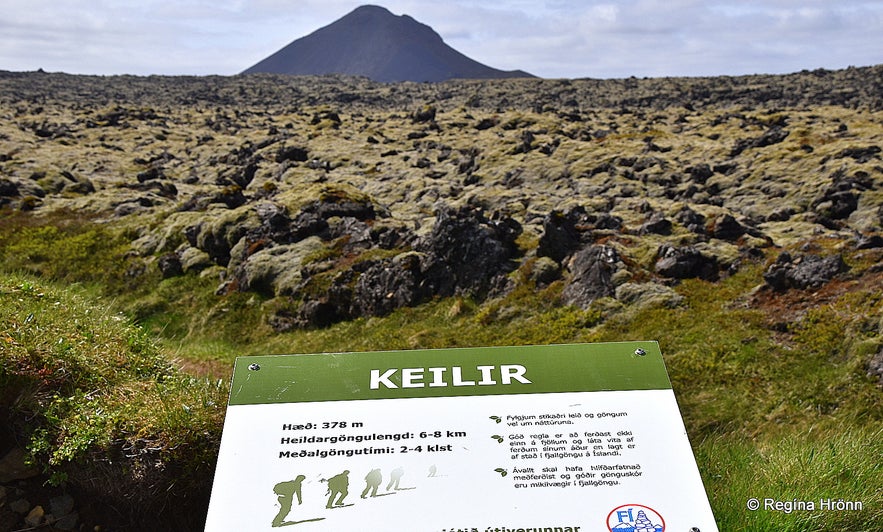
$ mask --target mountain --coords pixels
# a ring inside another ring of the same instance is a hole
[[[471,59],[447,45],[432,28],[406,15],[396,16],[383,7],[367,5],[357,8],[337,21],[291,43],[243,72],[243,74],[266,73],[301,75],[343,74],[361,76],[382,82],[410,81],[421,82],[435,82],[458,78],[477,79],[535,77],[523,71],[504,71],[492,68]]]

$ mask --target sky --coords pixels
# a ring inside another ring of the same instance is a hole
[[[380,1],[306,0],[4,0],[0,25],[0,70],[65,72],[77,74],[192,75],[235,75],[293,41],[331,23],[366,2],[381,5],[397,15],[406,14],[435,29],[449,45],[482,64],[505,70],[520,69],[544,78],[602,78],[779,74],[819,68],[832,69],[883,64],[883,0],[441,0],[384,0]]]

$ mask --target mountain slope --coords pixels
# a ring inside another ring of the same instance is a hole
[[[264,73],[303,75],[342,74],[364,76],[376,81],[387,82],[401,81],[434,82],[457,78],[485,79],[492,78],[534,77],[522,71],[501,71],[474,61],[447,45],[434,30],[406,15],[396,16],[380,6],[361,6],[337,21],[291,43],[243,72],[243,74]]]

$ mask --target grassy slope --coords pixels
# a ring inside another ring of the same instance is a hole
[[[359,319],[320,330],[273,334],[255,321],[263,302],[245,293],[226,297],[199,296],[211,288],[194,275],[161,281],[151,295],[136,300],[156,302],[151,319],[175,325],[161,330],[160,341],[164,355],[225,374],[233,357],[244,354],[348,351],[478,345],[531,344],[649,339],[659,339],[703,477],[722,530],[871,530],[883,517],[883,472],[877,459],[883,452],[883,393],[865,374],[865,362],[876,347],[877,322],[883,314],[883,299],[875,288],[880,276],[849,282],[814,295],[816,302],[786,301],[788,295],[754,295],[754,305],[747,304],[751,288],[760,283],[760,264],[715,284],[692,280],[675,287],[685,298],[681,305],[626,308],[612,301],[600,301],[588,311],[556,305],[557,284],[539,292],[526,285],[504,298],[479,304],[465,299],[446,299],[398,311],[385,318]],[[107,303],[83,299],[80,289],[62,289],[33,277],[6,275],[2,283],[4,379],[27,393],[23,409],[38,414],[40,430],[31,432],[34,455],[54,472],[70,471],[63,465],[123,447],[154,450],[163,461],[188,460],[204,463],[220,433],[224,385],[177,374],[136,327],[107,310]],[[749,497],[808,500],[828,498],[863,502],[862,512],[747,512],[744,505]],[[247,337],[236,336],[243,322],[256,324]],[[197,467],[190,474],[206,480],[211,468]],[[103,252],[114,254],[113,238],[106,238]],[[784,319],[791,324],[786,330],[772,325]],[[65,375],[44,382],[40,375]]]
[[[205,504],[221,429],[226,390],[222,381],[195,378],[174,369],[151,337],[125,317],[110,310],[108,304],[80,287],[46,282],[22,274],[2,274],[0,282],[0,414],[11,423],[12,438],[26,442],[35,464],[41,467],[52,484],[74,483],[81,491],[110,507],[117,506],[134,518],[149,516],[167,506],[170,500],[179,500],[196,507]],[[178,517],[167,516],[166,527]],[[0,448],[8,443],[0,438]]]
[[[686,282],[677,289],[687,298],[678,309],[659,307],[618,314],[605,321],[603,305],[589,311],[553,306],[543,294],[522,298],[515,297],[478,306],[462,300],[446,300],[402,311],[384,319],[358,320],[324,330],[283,335],[253,346],[237,348],[245,352],[309,352],[428,347],[659,339],[720,530],[873,530],[883,517],[883,472],[878,459],[883,449],[883,394],[865,375],[864,362],[869,355],[868,328],[861,321],[862,311],[869,320],[881,316],[881,300],[876,289],[857,290],[810,311],[790,332],[775,334],[768,325],[772,317],[763,310],[744,309],[742,295],[761,280],[756,266],[718,285],[697,281]],[[769,497],[784,501],[829,498],[864,502],[864,512],[749,513],[744,506],[750,497]]]

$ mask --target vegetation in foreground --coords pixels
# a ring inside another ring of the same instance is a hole
[[[883,519],[883,439],[883,294],[883,166],[879,67],[781,76],[650,80],[554,80],[385,85],[344,78],[112,78],[0,73],[0,409],[0,451],[23,442],[47,479],[98,498],[128,530],[200,530],[222,423],[231,362],[236,355],[656,339],[660,342],[720,530],[877,530]],[[748,511],[750,499],[861,501],[861,511]]]
[[[0,367],[0,415],[8,425],[0,435],[0,445],[7,449],[7,440],[24,441],[34,464],[41,468],[50,484],[75,486],[79,492],[109,507],[123,508],[129,518],[164,526],[193,525],[172,511],[156,516],[171,504],[203,506],[208,495],[223,420],[227,389],[221,380],[197,378],[177,370],[148,334],[81,287],[44,282],[29,276],[12,274],[0,276],[0,343],[3,352]]]
[[[227,386],[225,378],[235,356],[248,354],[351,351],[482,345],[533,344],[659,339],[712,506],[722,530],[873,530],[883,517],[883,471],[878,458],[883,452],[883,392],[867,374],[867,361],[879,348],[883,297],[879,292],[880,275],[871,268],[855,278],[800,297],[752,291],[759,283],[763,265],[754,265],[718,283],[687,279],[674,288],[683,299],[627,308],[612,300],[599,300],[587,310],[556,304],[556,283],[540,291],[530,287],[481,303],[463,298],[438,299],[417,307],[400,309],[385,317],[360,318],[321,329],[276,334],[270,327],[255,326],[247,336],[239,335],[242,323],[260,324],[263,303],[253,295],[202,296],[208,289],[195,274],[161,281],[152,294],[121,295],[95,284],[69,284],[72,278],[52,270],[43,273],[69,282],[63,285],[34,273],[6,273],[0,282],[0,340],[3,346],[0,388],[17,432],[26,435],[31,454],[53,482],[89,482],[92,487],[117,486],[117,500],[137,500],[146,509],[164,505],[158,501],[185,493],[193,497],[190,509],[206,503],[214,456],[221,432]],[[862,502],[862,511],[747,511],[746,501],[753,497],[785,501],[826,499]],[[97,259],[120,252],[113,238],[100,238],[92,252]],[[97,228],[89,226],[59,237],[75,239]],[[136,325],[120,311],[140,313],[145,322]],[[192,370],[188,374],[174,367],[176,363]],[[860,267],[861,255],[848,259]],[[145,305],[152,297],[163,304]]]

